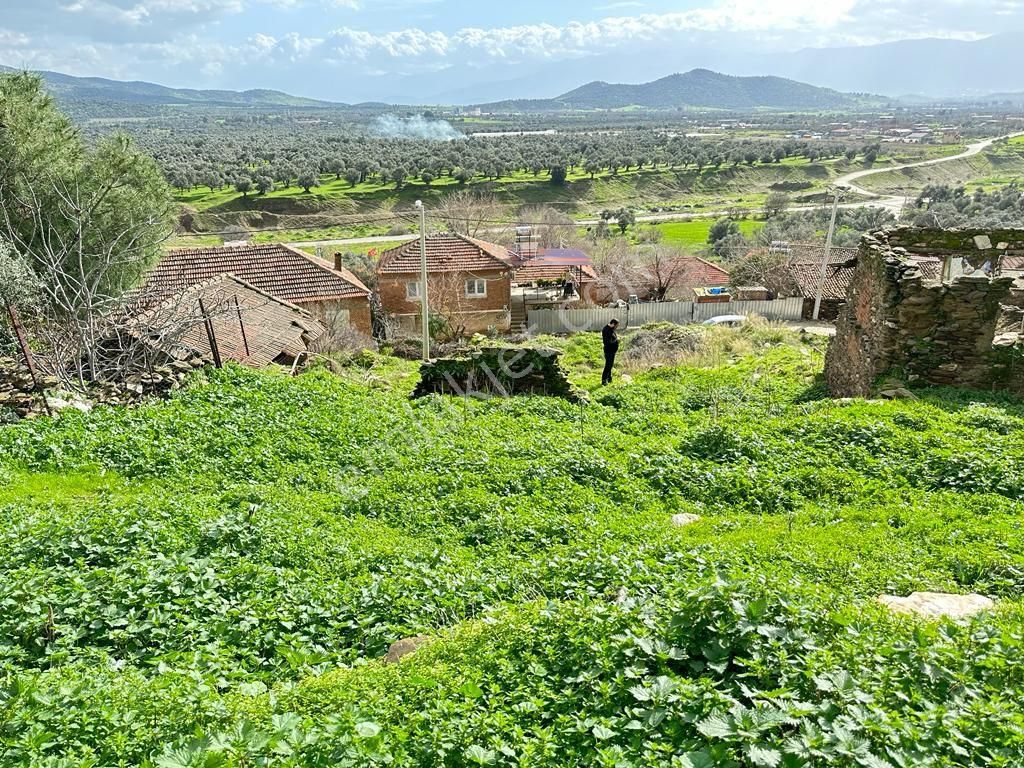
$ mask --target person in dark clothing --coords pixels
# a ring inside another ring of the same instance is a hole
[[[602,385],[609,385],[612,381],[612,375],[615,359],[619,346],[619,340],[617,334],[617,329],[619,325],[619,320],[612,318],[602,331],[605,366],[602,377]]]

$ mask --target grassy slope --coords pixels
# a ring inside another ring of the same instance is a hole
[[[709,218],[686,221],[666,222],[641,226],[641,230],[649,227],[659,230],[662,234],[662,243],[692,249],[707,245],[709,231],[715,223],[715,219]],[[753,219],[745,219],[738,222],[741,232],[749,236],[754,234],[763,224]]]
[[[770,328],[716,332],[717,344],[685,367],[634,372],[634,382],[597,390],[599,341],[592,335],[561,343],[577,382],[595,391],[585,408],[537,397],[507,401],[406,400],[417,366],[380,357],[337,377],[317,372],[297,379],[233,370],[212,375],[175,399],[130,411],[107,410],[3,428],[0,437],[0,765],[19,765],[144,764],[162,754],[161,768],[190,765],[767,766],[886,766],[1014,766],[1024,759],[1022,593],[1024,586],[1024,406],[982,393],[930,392],[918,403],[835,403],[820,399],[818,344]],[[966,626],[925,626],[889,619],[872,599],[882,591],[978,590],[1001,598],[1001,609]],[[398,637],[422,633],[439,637],[430,647],[393,668],[372,662]],[[676,512],[698,512],[704,520],[681,530],[668,522]]]
[[[837,174],[861,166],[844,160],[810,163],[802,158],[787,158],[778,164],[712,168],[701,171],[659,168],[621,172],[617,177],[605,172],[592,179],[581,171],[573,171],[564,187],[553,187],[544,176],[519,173],[495,180],[477,179],[473,186],[487,185],[511,205],[553,203],[581,215],[590,215],[604,207],[627,205],[635,207],[673,205],[695,207],[758,207],[773,184],[806,183],[812,185],[799,194],[810,194],[821,189]],[[290,213],[326,208],[345,213],[387,210],[410,206],[416,199],[424,199],[428,204],[459,187],[454,181],[443,177],[428,188],[413,179],[398,191],[392,184],[383,185],[373,181],[352,187],[347,182],[324,175],[320,186],[307,193],[295,187],[275,190],[264,197],[252,194],[244,198],[230,187],[212,191],[204,187],[180,194],[179,201],[200,211],[237,212],[262,209]],[[897,156],[879,158],[876,166],[952,153],[959,147],[901,147]]]
[[[964,185],[990,187],[1020,181],[1024,176],[1024,142],[1008,142],[994,147],[971,158],[935,165],[890,172],[866,178],[857,183],[870,190],[888,194],[901,194],[908,191],[912,196],[926,185],[940,184],[953,186]]]

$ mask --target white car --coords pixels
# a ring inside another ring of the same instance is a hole
[[[724,325],[732,327],[737,327],[743,325],[748,321],[748,317],[741,315],[723,315],[721,316],[716,316],[704,321],[703,325]]]

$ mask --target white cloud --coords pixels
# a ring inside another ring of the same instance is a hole
[[[30,41],[29,37],[19,32],[2,28],[0,28],[0,48],[7,47],[15,48],[16,47],[24,47],[29,45]]]
[[[609,17],[591,21],[574,21],[563,25],[541,24],[486,28],[468,27],[448,33],[412,27],[379,33],[347,27],[337,28],[319,39],[286,43],[299,56],[303,51],[336,64],[370,64],[381,66],[399,61],[428,69],[445,60],[484,65],[489,62],[571,58],[652,42],[670,41],[685,33],[740,33],[796,48],[812,44],[881,42],[911,36],[930,35],[974,39],[986,33],[980,28],[943,23],[943,9],[962,10],[964,0],[929,2],[930,14],[921,9],[922,0],[777,0],[770,4],[760,0],[719,0],[710,6],[681,12]],[[1022,3],[1013,0],[972,0],[972,15],[977,21],[994,12],[1016,13]]]
[[[399,18],[409,15],[381,9],[442,4],[435,0],[243,0],[0,0],[0,5],[16,3],[0,21],[0,62],[85,74],[164,80],[199,86],[273,83],[296,90],[337,82],[340,74],[355,77],[425,73],[471,67],[512,67],[520,62],[577,60],[596,55],[636,57],[649,50],[675,50],[698,44],[708,51],[729,35],[728,44],[753,49],[785,50],[841,44],[861,44],[924,36],[975,38],[1024,24],[1024,0],[704,0],[704,7],[668,13],[638,13],[639,0],[610,1],[606,17],[564,23],[429,29],[425,23],[381,30],[338,24],[344,12]]]

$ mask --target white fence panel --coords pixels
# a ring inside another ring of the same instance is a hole
[[[602,308],[583,309],[529,310],[527,324],[532,332],[540,334],[565,334],[590,331],[599,331],[614,317],[622,318],[623,312],[617,309]]]
[[[793,298],[788,299],[769,301],[742,301],[723,303],[695,304],[693,318],[694,322],[702,322],[715,316],[728,315],[755,315],[776,321],[798,321],[802,318],[803,304],[803,298]]]
[[[566,334],[579,332],[598,331],[613,317],[618,318],[624,328],[636,328],[648,323],[664,321],[680,324],[700,323],[713,317],[724,315],[755,315],[777,321],[798,321],[802,318],[803,298],[793,298],[773,301],[748,301],[702,304],[687,302],[648,303],[619,308],[563,309],[529,310],[527,323],[532,332],[540,334]]]
[[[638,327],[648,323],[665,321],[680,324],[692,323],[694,303],[690,302],[665,302],[631,305],[622,311],[619,319],[629,327]]]

